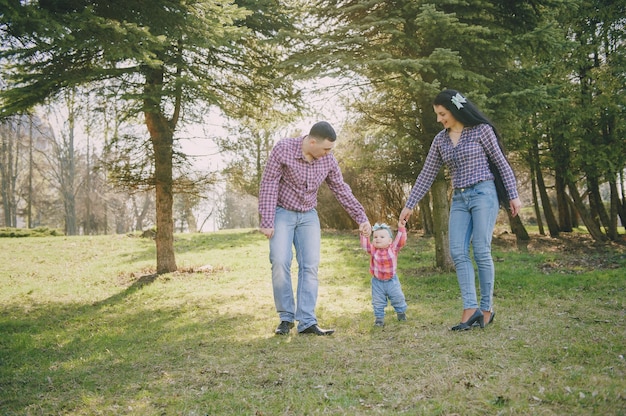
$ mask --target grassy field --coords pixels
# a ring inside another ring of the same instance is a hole
[[[582,236],[550,239],[534,235],[527,249],[520,249],[505,235],[493,244],[497,273],[495,291],[496,318],[491,326],[462,333],[448,331],[460,319],[461,305],[455,274],[435,271],[433,240],[410,233],[408,245],[400,254],[399,274],[409,306],[407,323],[395,321],[391,307],[385,328],[373,327],[367,255],[359,247],[356,233],[324,232],[317,316],[321,326],[338,330],[330,337],[272,335],[278,321],[272,301],[267,240],[259,233],[245,230],[176,236],[178,272],[154,277],[154,242],[129,236],[3,238],[0,242],[0,415],[317,415],[626,415],[626,259],[624,245],[593,245]]]

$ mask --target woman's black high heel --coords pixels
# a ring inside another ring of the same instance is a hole
[[[496,312],[492,310],[491,313],[490,319],[486,322],[485,321],[485,326],[486,326],[492,323],[494,319]],[[476,327],[480,326],[478,322],[474,322],[473,326]]]
[[[482,328],[484,328],[484,316],[479,307],[470,318],[466,322],[462,322],[459,324],[451,328],[452,331],[459,331],[470,330],[475,323],[479,323],[477,324]]]

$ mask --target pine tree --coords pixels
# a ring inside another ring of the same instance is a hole
[[[0,57],[5,68],[6,87],[0,94],[0,116],[23,111],[76,85],[88,85],[106,95],[106,82],[116,81],[123,92],[121,97],[131,105],[128,115],[143,114],[154,156],[154,172],[152,183],[156,191],[157,249],[157,274],[176,270],[173,242],[173,149],[176,132],[181,123],[194,120],[206,105],[219,107],[227,113],[236,111],[245,104],[253,106],[261,97],[288,106],[297,100],[289,78],[279,71],[286,50],[277,46],[292,30],[286,7],[280,0],[253,1],[155,0],[149,2],[137,0],[88,0],[23,2],[3,0],[0,21],[0,39],[3,46]]]

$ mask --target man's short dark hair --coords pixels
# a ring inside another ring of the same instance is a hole
[[[327,139],[333,143],[336,139],[336,135],[335,131],[332,126],[327,121],[321,121],[314,124],[309,132],[309,136],[323,139]]]

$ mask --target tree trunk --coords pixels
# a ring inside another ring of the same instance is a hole
[[[556,133],[552,133],[553,137],[551,149],[552,157],[554,161],[555,187],[557,203],[558,219],[558,230],[564,232],[571,232],[573,229],[574,216],[569,203],[566,188],[566,176],[570,171],[570,160],[571,158],[569,145],[567,141],[560,132],[561,130],[555,126],[553,129]]]
[[[607,237],[603,234],[598,223],[592,217],[589,212],[584,205],[582,198],[576,187],[572,181],[568,182],[568,186],[573,201],[572,202],[576,208],[580,216],[588,231],[594,240],[603,242],[607,241]]]
[[[550,236],[554,238],[558,237],[560,232],[558,222],[554,214],[549,196],[546,189],[545,182],[543,181],[543,177],[540,172],[538,175],[538,187],[541,200],[542,204],[542,208]]]
[[[449,210],[448,187],[443,174],[439,173],[431,188],[431,193],[433,201],[433,218],[436,258],[436,266],[441,269],[446,271],[450,271],[454,270],[454,265],[451,258],[449,246]]]
[[[531,185],[533,206],[540,235],[545,236],[545,232],[543,224],[542,213],[539,206],[539,201],[537,193],[537,188],[535,175],[534,170],[535,172],[534,166],[531,166]]]
[[[10,192],[9,194],[11,210],[11,221],[12,227],[17,227],[17,180],[19,168],[20,155],[19,153],[20,147],[19,143],[21,139],[21,134],[22,118],[20,118],[17,133],[15,137],[14,145],[13,158],[9,162],[11,166],[10,171],[11,171],[10,182]]]
[[[155,157],[155,183],[157,232],[155,240],[156,244],[157,266],[157,274],[173,272],[177,270],[173,241],[174,232],[173,211],[173,133],[166,128],[166,123],[160,115],[156,114],[146,113],[146,123],[149,129]]]
[[[518,248],[526,249],[527,245],[530,240],[529,235],[523,224],[519,215],[513,217],[509,209],[506,210],[512,232],[516,235],[516,239]]]
[[[175,122],[171,122],[163,115],[161,99],[163,80],[163,69],[150,69],[146,75],[144,111],[146,125],[150,134],[150,139],[153,147],[155,167],[154,177],[157,233],[155,238],[157,261],[157,275],[177,271],[174,248],[173,194],[173,139]]]
[[[618,208],[619,216],[622,221],[622,225],[626,230],[626,186],[623,185],[626,183],[626,178],[624,178],[624,170],[621,170],[617,176],[620,180],[619,181],[619,189],[621,190],[622,198],[621,202],[619,199],[617,204]],[[616,196],[619,193],[615,192]]]
[[[62,189],[62,193],[64,198],[65,216],[65,227],[67,235],[77,235],[76,207],[75,202],[75,181],[76,177],[74,140],[75,120],[74,93],[71,90],[66,96],[68,108],[68,135],[67,139],[62,139],[61,158],[62,168],[60,173],[63,178]]]
[[[11,227],[11,211],[9,195],[10,176],[9,165],[11,158],[8,154],[9,149],[8,142],[10,138],[9,134],[3,135],[2,136],[2,142],[0,154],[1,157],[0,162],[1,190],[1,194],[3,206],[4,218],[4,226]]]
[[[623,184],[623,175],[617,175],[616,177],[619,181],[620,179],[621,187],[622,201],[619,197],[620,194],[618,184],[614,181],[610,181],[611,191],[611,200],[612,205],[615,204],[617,210],[617,214],[621,222],[623,228],[626,229],[626,195],[623,193],[625,192]]]
[[[615,180],[609,180],[610,194],[610,211],[609,215],[610,219],[609,226],[609,235],[612,241],[616,241],[619,239],[618,224],[619,200],[619,196],[617,190],[617,186]]]
[[[538,145],[536,140],[533,147],[537,184],[542,204],[543,211],[547,226],[551,237],[556,238],[559,234],[558,224],[554,215],[548,194],[547,193],[545,182],[539,161]]]
[[[431,201],[430,195],[431,194],[427,193],[418,204],[420,209],[420,215],[422,223],[422,227],[424,232],[424,236],[430,237],[434,235],[433,213],[430,205]]]
[[[539,206],[539,200],[537,186],[536,176],[536,172],[541,168],[538,160],[535,160],[535,155],[539,153],[536,151],[537,145],[536,139],[533,142],[533,149],[529,151],[527,160],[530,170],[531,186],[531,190],[533,206],[540,235],[545,235],[545,232],[543,224],[543,216]]]
[[[571,232],[573,231],[575,219],[569,203],[566,191],[566,185],[564,176],[557,169],[555,173],[555,186],[559,224],[559,230],[563,232]]]
[[[65,224],[65,231],[66,235],[70,236],[77,235],[76,211],[75,198],[73,192],[65,192],[64,195]]]
[[[29,117],[29,144],[28,142],[29,150],[29,163],[28,186],[27,225],[28,229],[31,229],[33,225],[32,216],[32,209],[33,187],[33,128],[33,120],[32,113]]]
[[[589,201],[593,218],[599,219],[599,223],[605,228],[606,234],[610,240],[615,241],[617,240],[617,231],[616,222],[613,227],[612,219],[606,210],[600,194],[598,178],[593,177],[587,180],[589,192]]]
[[[133,195],[132,199],[134,208],[136,221],[135,224],[135,231],[144,231],[144,221],[149,209],[151,205],[151,198],[149,193],[146,193],[143,197],[143,201],[141,209],[137,206],[137,195]]]

